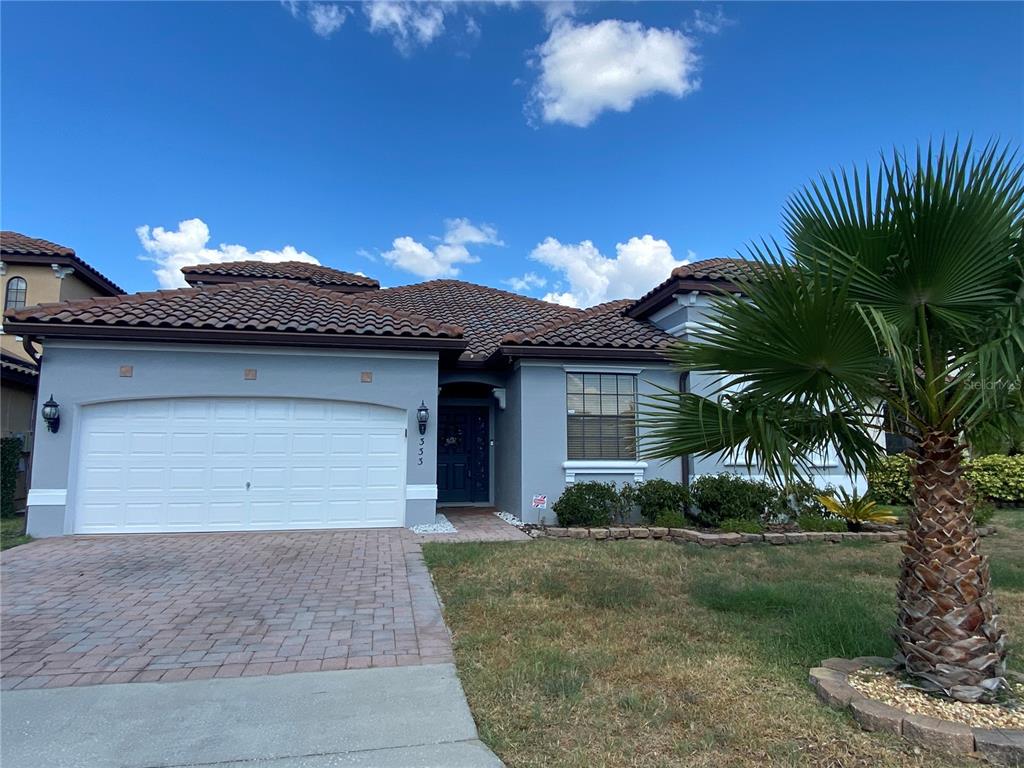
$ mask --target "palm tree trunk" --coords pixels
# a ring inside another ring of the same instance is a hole
[[[1004,684],[1005,662],[1005,637],[991,591],[988,559],[979,552],[977,533],[973,519],[972,493],[962,469],[962,449],[952,435],[930,432],[923,437],[910,468],[914,491],[898,591],[897,660],[927,689],[941,692],[961,701],[987,701]]]

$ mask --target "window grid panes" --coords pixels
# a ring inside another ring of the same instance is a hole
[[[636,412],[637,408],[636,375],[629,374],[567,373],[567,397],[568,459],[636,459]]]
[[[20,277],[13,277],[7,282],[4,308],[9,310],[14,309],[20,309],[25,306],[27,297],[27,283],[25,279]]]

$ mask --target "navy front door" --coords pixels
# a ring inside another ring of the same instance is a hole
[[[438,503],[486,503],[490,501],[489,454],[489,412],[487,407],[446,405],[441,402],[439,406],[438,429]]]

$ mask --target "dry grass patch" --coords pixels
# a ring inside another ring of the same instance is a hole
[[[706,549],[651,541],[591,542],[544,540],[529,544],[428,544],[423,549],[443,600],[462,680],[483,738],[511,768],[531,766],[883,766],[956,766],[932,754],[917,754],[901,741],[860,731],[845,715],[820,707],[806,681],[807,670],[829,656],[889,655],[893,648],[888,633],[894,618],[894,586],[900,552],[897,544],[858,544]],[[993,558],[999,600],[1011,633],[1024,632],[1024,590],[1017,579],[1024,529],[1007,524],[984,544]]]

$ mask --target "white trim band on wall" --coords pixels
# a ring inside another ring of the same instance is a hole
[[[47,489],[31,488],[28,493],[27,502],[28,506],[58,506],[66,504],[67,493],[67,489]]]
[[[566,364],[565,364],[561,367],[568,373],[594,373],[617,374],[627,374],[638,375],[643,372],[644,368],[609,365]]]
[[[406,487],[406,500],[436,500],[438,497],[438,488],[436,484],[408,484]]]
[[[632,475],[634,482],[642,482],[644,478],[644,472],[648,466],[647,462],[623,460],[570,460],[562,462],[562,466],[565,471],[565,483],[570,484],[575,482],[577,474],[605,475]]]

